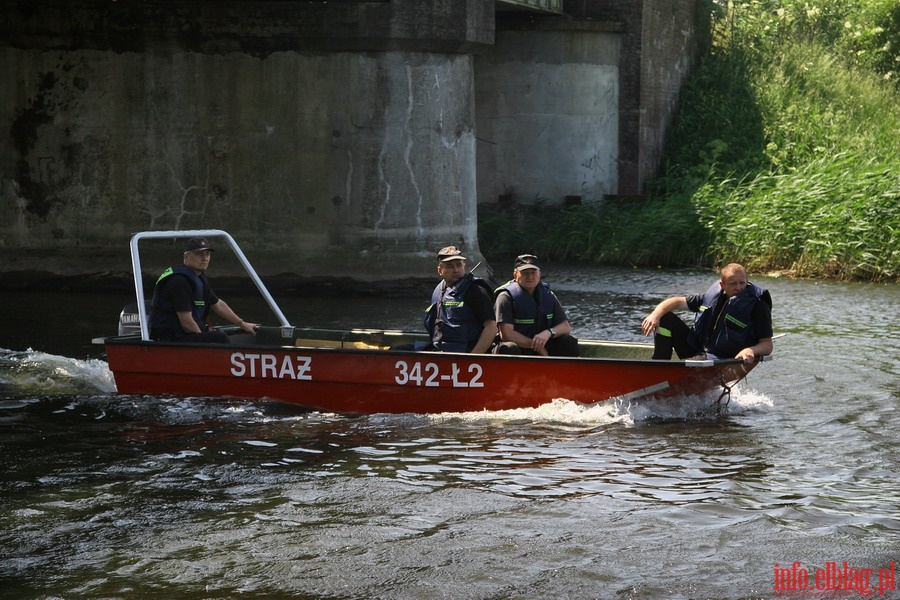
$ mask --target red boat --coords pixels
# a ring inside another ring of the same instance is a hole
[[[639,399],[677,398],[721,390],[720,399],[756,365],[736,360],[650,360],[652,344],[579,340],[579,358],[399,351],[388,349],[396,344],[427,339],[425,334],[379,329],[330,330],[290,326],[231,236],[222,230],[192,230],[138,233],[131,243],[138,311],[130,324],[134,332],[95,340],[104,345],[118,393],[215,396],[278,400],[321,411],[344,413],[432,413],[533,408],[560,398],[587,404],[616,398]],[[231,344],[192,344],[149,341],[137,243],[144,238],[186,238],[199,236],[224,238],[249,274],[281,324],[261,327],[256,336],[223,327],[230,334]]]

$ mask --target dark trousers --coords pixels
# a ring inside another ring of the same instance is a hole
[[[550,356],[556,356],[579,357],[578,339],[568,334],[565,334],[548,340],[545,347]],[[521,355],[536,355],[537,353],[530,349],[522,348],[511,342],[502,342],[492,351],[496,354]]]
[[[654,349],[652,359],[671,360],[673,349],[680,359],[686,359],[696,355],[699,350],[689,343],[689,336],[691,329],[686,323],[673,312],[668,312],[660,320],[660,327],[654,337]]]

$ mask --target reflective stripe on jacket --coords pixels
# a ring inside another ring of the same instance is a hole
[[[718,281],[704,293],[699,311],[695,317],[694,327],[692,331],[691,342],[696,348],[704,350],[720,358],[732,358],[742,349],[757,344],[759,340],[758,333],[753,329],[752,312],[758,301],[765,300],[771,308],[771,298],[767,290],[751,283],[740,293],[728,299],[716,323],[712,322],[717,304],[726,298]]]
[[[516,331],[528,337],[533,337],[537,334],[549,328],[552,321],[556,301],[555,296],[551,293],[549,284],[542,282],[538,285],[539,302],[514,281],[510,282],[496,289],[497,294],[505,292],[509,293],[512,299],[513,309],[513,324]]]
[[[430,305],[426,313],[424,325],[436,350],[454,352],[469,352],[476,344],[483,330],[483,323],[478,320],[474,312],[465,302],[465,297],[472,285],[479,285],[490,292],[490,288],[485,281],[469,273],[453,286],[447,286],[442,280],[433,291]]]
[[[179,337],[185,333],[180,323],[174,307],[160,292],[161,286],[165,284],[171,276],[183,276],[190,282],[192,293],[192,318],[198,325],[201,331],[205,331],[207,327],[205,322],[209,311],[208,299],[209,295],[209,288],[205,273],[198,276],[193,270],[183,265],[179,265],[167,268],[157,279],[151,304],[151,336],[156,337],[166,335]]]

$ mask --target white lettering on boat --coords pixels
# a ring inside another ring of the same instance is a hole
[[[485,387],[481,379],[484,371],[479,363],[469,363],[465,376],[457,363],[451,363],[448,372],[442,372],[439,365],[431,362],[423,363],[417,361],[410,363],[401,360],[395,363],[396,375],[395,380],[398,385],[410,385],[422,387],[439,387],[444,386],[465,388],[478,387]]]
[[[262,354],[234,352],[231,356],[231,375],[238,377],[253,377],[302,380],[313,380],[310,373],[312,358],[308,356],[286,355],[280,358],[273,354]]]

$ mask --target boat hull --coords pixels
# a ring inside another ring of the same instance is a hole
[[[536,407],[560,398],[587,404],[620,397],[650,399],[697,395],[732,385],[744,377],[754,367],[734,360],[706,361],[662,361],[631,359],[577,358],[481,355],[340,348],[292,347],[288,346],[169,344],[128,337],[104,339],[109,365],[121,394],[188,395],[278,400],[321,411],[345,413],[425,413],[489,411]]]
[[[579,358],[398,351],[401,347],[424,347],[429,341],[424,333],[371,329],[334,330],[292,326],[230,234],[221,230],[185,230],[181,231],[145,231],[133,235],[130,243],[136,303],[121,312],[119,336],[94,339],[104,345],[118,391],[127,394],[184,395],[279,400],[322,411],[345,413],[433,413],[534,408],[558,398],[589,404],[615,398],[661,398],[694,395],[733,385],[754,367],[733,359],[710,361],[651,361],[652,345],[579,339]],[[215,238],[225,243],[256,286],[280,326],[259,326],[252,336],[233,326],[219,328],[230,336],[228,344],[181,344],[151,341],[139,249],[141,241],[184,239],[195,237]]]

